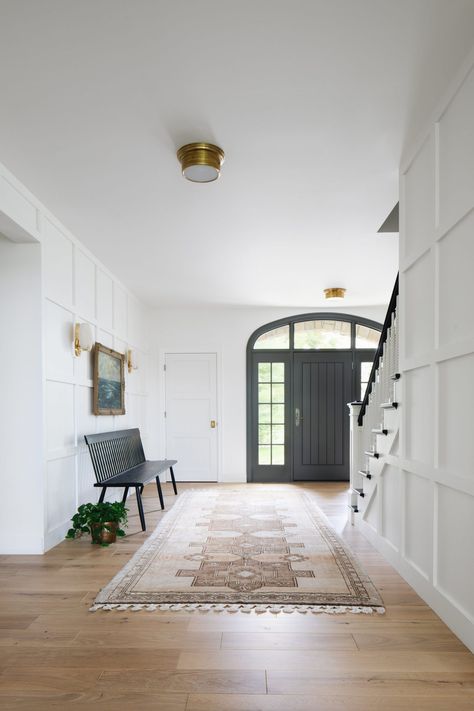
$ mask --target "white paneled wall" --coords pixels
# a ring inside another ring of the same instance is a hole
[[[127,291],[111,273],[13,176],[0,163],[0,230],[6,237],[0,236],[0,318],[4,333],[19,331],[6,353],[2,347],[3,371],[1,420],[3,433],[8,433],[8,443],[0,447],[1,473],[13,472],[18,487],[22,487],[22,530],[13,537],[8,500],[0,509],[0,538],[4,552],[36,553],[46,550],[62,540],[77,506],[85,501],[96,501],[98,496],[89,456],[84,443],[84,434],[139,426],[149,459],[157,455],[157,445],[152,441],[150,420],[157,406],[150,396],[153,376],[146,327],[148,316],[146,307]],[[74,323],[85,321],[92,326],[96,340],[122,353],[131,348],[136,355],[139,368],[130,374],[126,371],[126,415],[113,417],[92,415],[92,354],[84,353],[78,358],[74,357],[73,338]]]
[[[146,448],[148,437],[148,352],[143,325],[143,307],[89,254],[58,225],[47,218],[43,236],[44,280],[45,361],[46,373],[45,397],[46,451],[46,549],[62,539],[67,523],[78,504],[97,500],[97,491],[93,487],[94,478],[90,461],[83,439],[85,434],[129,427],[140,427]],[[137,355],[139,369],[129,374],[126,369],[126,415],[112,417],[95,417],[92,413],[92,354],[84,353],[78,358],[73,355],[73,328],[76,321],[90,323],[95,334],[95,340],[124,354],[130,347]]]
[[[405,162],[401,173],[400,280],[400,390],[400,432],[398,453],[391,450],[382,473],[382,499],[379,516],[368,536],[458,635],[474,650],[474,292],[472,286],[474,252],[474,70],[466,65],[464,72],[427,131],[426,136]]]

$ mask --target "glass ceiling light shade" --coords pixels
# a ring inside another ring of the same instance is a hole
[[[177,152],[177,156],[182,168],[182,173],[185,178],[191,182],[204,183],[215,181],[219,177],[221,167],[224,161],[225,155],[223,150],[214,144],[200,142],[183,145]]]
[[[324,289],[325,298],[326,300],[337,301],[343,300],[345,295],[346,289],[339,287],[335,287],[329,288]]]
[[[94,344],[93,332],[89,323],[76,323],[74,327],[74,348],[76,356],[80,356],[82,351],[91,351]]]

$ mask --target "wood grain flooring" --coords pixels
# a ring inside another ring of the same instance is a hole
[[[149,535],[141,532],[137,515],[131,516],[128,536],[107,550],[93,546],[86,540],[64,542],[44,556],[0,556],[0,708],[5,709],[121,709],[175,711],[299,711],[441,709],[447,711],[474,709],[474,657],[423,601],[359,533],[345,524],[345,486],[341,484],[304,485],[355,552],[385,599],[386,615],[243,614],[188,612],[88,612],[95,595],[126,562]],[[162,516],[152,486],[145,491],[145,505],[150,532]],[[167,510],[175,501],[169,486],[165,485]],[[135,514],[133,499],[130,513]]]

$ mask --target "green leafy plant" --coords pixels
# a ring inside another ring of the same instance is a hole
[[[124,537],[125,531],[119,526],[127,524],[128,519],[127,514],[128,510],[123,502],[104,502],[100,503],[89,503],[83,504],[78,508],[77,512],[71,519],[73,525],[66,534],[66,538],[71,539],[79,537],[84,533],[89,533],[92,537],[92,543],[98,543],[102,545],[108,545],[108,542],[101,540],[99,534],[103,532],[111,532],[115,530],[116,535],[120,537]],[[109,526],[110,523],[115,524],[113,527]]]

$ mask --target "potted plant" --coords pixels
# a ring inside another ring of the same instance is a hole
[[[127,524],[127,514],[128,510],[123,502],[103,502],[101,503],[88,503],[80,505],[77,512],[71,519],[73,525],[66,534],[66,538],[73,539],[79,537],[84,533],[90,533],[92,538],[91,542],[105,546],[116,541],[117,536],[121,537],[125,535],[125,531],[120,527]]]

